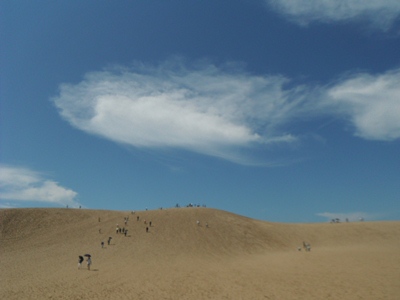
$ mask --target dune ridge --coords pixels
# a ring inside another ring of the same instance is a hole
[[[0,210],[0,266],[1,274],[0,299],[6,299],[198,299],[400,299],[400,222],[366,222],[331,224],[288,224],[260,221],[220,210],[195,207],[130,212],[80,209],[49,209],[41,208]],[[93,259],[92,271],[77,268],[78,255],[90,253]],[[303,241],[311,243],[311,252],[297,251]],[[127,235],[115,232],[117,224],[128,229]],[[107,238],[112,236],[111,245],[107,245]],[[129,217],[128,224],[124,224],[125,217]],[[100,244],[102,240],[105,244],[103,249]]]

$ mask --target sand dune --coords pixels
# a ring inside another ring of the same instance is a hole
[[[131,212],[66,209],[0,209],[0,299],[400,299],[400,222],[368,222],[333,224],[284,224],[259,221],[219,210],[204,208],[176,208],[160,210]],[[78,271],[78,256],[89,252],[94,260],[89,272],[85,266]],[[311,252],[296,251],[303,241],[311,243]],[[127,236],[115,233],[116,225],[128,228]],[[113,236],[111,245],[107,245],[108,236]],[[124,225],[124,218],[129,216],[128,225]],[[100,242],[105,241],[105,247],[101,248]]]

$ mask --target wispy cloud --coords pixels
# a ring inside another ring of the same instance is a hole
[[[74,191],[61,186],[57,182],[46,179],[39,173],[26,168],[17,167],[5,165],[0,165],[0,199],[10,201],[6,204],[2,206],[13,206],[9,202],[12,201],[25,201],[44,202],[61,205],[77,206],[80,204],[75,200],[78,194]]]
[[[342,213],[335,213],[326,212],[322,213],[318,213],[315,215],[326,218],[329,221],[338,218],[342,222],[346,221],[346,219],[350,221],[350,222],[355,221],[364,220],[369,221],[376,220],[383,216],[380,214],[374,214],[363,212]]]
[[[374,140],[394,140],[400,138],[400,100],[400,71],[396,70],[377,75],[357,74],[327,86],[311,86],[301,85],[288,88],[290,80],[279,75],[255,76],[247,73],[242,70],[221,68],[208,64],[195,68],[188,68],[177,62],[168,62],[157,67],[144,65],[130,69],[119,68],[86,74],[83,81],[77,84],[61,84],[59,95],[53,99],[61,115],[72,125],[88,133],[98,135],[116,142],[143,148],[178,148],[218,157],[244,164],[254,163],[249,153],[256,148],[264,149],[273,144],[282,144],[287,145],[299,139],[289,131],[290,126],[312,118],[330,115],[338,115],[352,124],[356,135],[362,138]]]
[[[315,0],[265,0],[267,4],[274,8],[287,17],[301,25],[306,25],[312,22],[319,22],[328,23],[340,21],[359,20],[368,20],[375,28],[379,28],[383,30],[388,30],[400,15],[400,2],[397,0]]]
[[[0,209],[13,208],[17,207],[16,206],[10,203],[6,202],[7,203],[0,203]]]
[[[99,135],[114,141],[138,147],[165,148],[179,148],[219,157],[238,162],[246,163],[249,161],[239,152],[254,145],[277,143],[289,143],[294,140],[294,136],[274,130],[277,125],[284,122],[289,115],[293,114],[303,100],[300,94],[295,90],[285,90],[283,87],[288,81],[280,76],[257,77],[248,75],[240,71],[227,72],[211,65],[189,70],[185,67],[167,64],[157,67],[144,67],[127,70],[119,70],[88,73],[82,82],[76,85],[61,84],[60,94],[54,101],[62,116],[74,126],[89,133]]]
[[[383,74],[373,75],[363,73],[354,75],[338,83],[327,91],[327,101],[332,110],[338,114],[347,117],[354,127],[356,136],[371,140],[394,140],[400,138],[400,68]]]

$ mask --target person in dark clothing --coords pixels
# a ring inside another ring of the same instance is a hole
[[[79,270],[81,266],[84,259],[83,256],[79,256],[78,263],[78,268]]]

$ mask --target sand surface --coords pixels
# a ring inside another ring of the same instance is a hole
[[[400,299],[400,222],[366,222],[331,224],[287,224],[258,221],[224,211],[206,208],[176,208],[162,210],[129,212],[75,209],[0,209],[0,299],[280,299]],[[89,272],[85,263],[78,269],[78,255],[91,254],[93,263]],[[304,240],[312,245],[310,252],[296,250]],[[129,230],[127,236],[115,232],[116,224]],[[106,244],[109,236],[113,238],[110,245]],[[128,224],[124,224],[124,217],[129,217]],[[101,248],[101,241],[105,241],[105,247]]]

